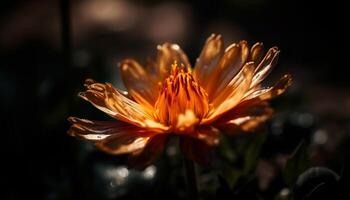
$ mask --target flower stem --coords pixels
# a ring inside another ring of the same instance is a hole
[[[188,159],[184,157],[185,177],[186,175],[187,187],[188,199],[193,200],[197,200],[198,198],[198,193],[197,178],[195,165],[194,161]]]

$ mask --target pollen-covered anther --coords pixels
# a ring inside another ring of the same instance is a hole
[[[183,66],[179,67],[176,62],[172,66],[172,70],[170,75],[166,79],[161,89],[160,94],[157,100],[155,105],[156,111],[156,117],[163,123],[170,126],[174,128],[174,132],[180,133],[187,132],[193,129],[208,112],[208,96],[206,92],[198,83],[194,78],[190,72]]]

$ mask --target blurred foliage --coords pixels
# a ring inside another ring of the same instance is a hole
[[[266,133],[261,133],[248,136],[244,136],[240,138],[233,140],[229,138],[225,137],[222,141],[220,146],[218,150],[219,156],[225,164],[221,173],[218,177],[219,182],[219,186],[217,190],[216,195],[218,199],[257,199],[259,194],[254,192],[256,186],[255,179],[256,179],[254,171],[255,172],[259,158],[261,149],[263,144],[266,139]]]
[[[321,167],[313,167],[306,170],[298,177],[296,182],[294,186],[293,195],[293,199],[303,199],[307,200],[314,199],[329,199],[334,198],[335,193],[339,198],[347,199],[344,193],[343,186],[340,181],[340,177],[333,171],[329,169]]]
[[[302,141],[298,146],[292,155],[287,161],[283,171],[283,176],[286,182],[290,187],[295,184],[296,181],[299,175],[303,172],[310,167],[310,163],[308,155],[306,146],[304,141]]]
[[[221,141],[219,148],[219,155],[228,165],[224,167],[223,174],[228,183],[230,188],[234,188],[238,182],[246,182],[255,177],[253,172],[254,172],[260,155],[260,151],[263,144],[266,139],[266,133],[262,133],[260,134],[254,134],[249,137],[246,137],[234,140],[231,140],[227,137]]]

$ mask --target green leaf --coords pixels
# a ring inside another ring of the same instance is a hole
[[[283,175],[284,179],[287,184],[287,185],[291,187],[296,181],[299,175],[302,173],[311,166],[309,158],[307,153],[307,149],[304,141],[302,141],[297,147],[290,158],[287,161],[285,167],[283,171]]]
[[[256,135],[255,134],[254,140],[248,144],[244,152],[244,161],[243,174],[248,175],[246,174],[250,174],[253,170],[255,170],[257,164],[259,160],[260,153],[262,146],[264,143],[266,139],[267,135],[266,133],[260,133]]]
[[[220,140],[220,144],[218,150],[217,148],[220,157],[222,160],[230,164],[234,164],[236,162],[237,158],[237,154],[236,150],[232,147],[228,138],[226,137],[222,137]]]
[[[255,169],[259,160],[260,153],[262,146],[266,139],[267,133],[258,133],[260,134],[245,135],[247,136],[238,139],[229,141],[229,140],[225,138],[222,141],[220,149],[220,154],[227,164],[222,171],[223,176],[226,180],[228,184],[232,189],[236,187],[238,181],[243,182],[250,180],[255,173],[252,173]]]
[[[228,168],[224,169],[224,177],[225,177],[227,182],[231,189],[235,187],[237,182],[238,182],[238,181],[242,176],[242,175],[241,171],[236,169],[232,167],[230,168]]]

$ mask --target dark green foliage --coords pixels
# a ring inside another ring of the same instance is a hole
[[[310,167],[310,161],[307,153],[307,149],[304,141],[302,141],[295,150],[290,158],[287,162],[283,171],[283,176],[285,180],[286,183],[290,186],[292,186],[296,181],[299,175],[303,172]]]

